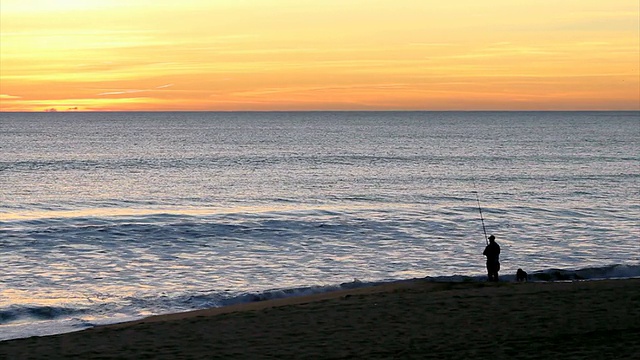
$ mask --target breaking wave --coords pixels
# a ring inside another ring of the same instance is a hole
[[[274,299],[309,295],[347,289],[352,289],[399,281],[408,281],[416,279],[366,282],[355,279],[353,281],[336,285],[310,286],[286,289],[276,289],[238,294],[214,291],[202,294],[183,294],[173,297],[162,296],[154,297],[126,298],[124,302],[117,304],[98,304],[94,307],[86,306],[79,307],[33,306],[19,306],[13,305],[0,309],[0,326],[4,327],[24,323],[47,323],[48,328],[52,328],[51,324],[57,321],[65,325],[55,326],[47,334],[59,333],[78,330],[100,324],[107,324],[140,318],[151,315],[233,305]],[[535,282],[615,279],[636,278],[640,277],[640,265],[617,265],[579,269],[548,269],[529,272],[528,281]],[[424,277],[423,280],[434,282],[485,282],[485,276],[449,275],[451,276]],[[0,336],[0,341],[25,336],[16,331],[9,331],[6,335]],[[501,275],[501,281],[515,281],[515,274]],[[109,309],[110,314],[116,313],[121,316],[105,319],[105,309]]]

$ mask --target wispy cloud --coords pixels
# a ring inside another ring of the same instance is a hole
[[[280,87],[257,89],[256,90],[240,91],[232,93],[233,96],[259,96],[289,93],[296,93],[300,94],[305,93],[330,92],[335,91],[364,90],[391,90],[404,89],[408,87],[408,85],[403,83],[394,83],[390,84],[357,84],[338,86],[319,86],[297,87]]]
[[[23,97],[17,96],[6,94],[0,94],[0,99],[19,99]]]
[[[129,89],[131,90],[127,90],[115,91],[105,92],[97,94],[98,96],[117,95],[127,94],[136,93],[147,91],[148,90],[141,90]]]
[[[119,95],[137,93],[154,91],[174,86],[174,84],[169,83],[171,84],[166,84],[158,86],[153,88],[147,89],[127,89],[112,91],[105,92],[97,94],[98,96]]]

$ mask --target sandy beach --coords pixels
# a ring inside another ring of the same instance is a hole
[[[365,288],[237,305],[228,307],[151,317],[140,321],[100,327],[73,333],[0,342],[0,358],[7,359],[390,359],[634,359],[640,351],[640,279],[534,283],[432,283],[420,280],[406,281]]]

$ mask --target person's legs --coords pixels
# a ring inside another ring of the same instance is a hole
[[[488,281],[498,281],[498,269],[496,265],[495,264],[487,263],[488,279]]]

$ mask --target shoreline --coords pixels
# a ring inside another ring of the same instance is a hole
[[[516,358],[631,358],[640,351],[640,345],[636,340],[640,333],[640,279],[629,279],[516,283],[432,282],[421,279],[405,280],[358,288],[232,305],[224,307],[153,316],[134,321],[100,326],[76,332],[47,336],[0,341],[0,357],[38,359],[155,358],[159,359],[230,358],[447,358],[490,357],[499,359]]]
[[[310,303],[336,299],[347,299],[352,296],[364,296],[384,292],[397,291],[417,287],[429,292],[457,286],[455,284],[482,284],[478,282],[464,282],[436,281],[419,278],[374,283],[353,288],[348,288],[326,291],[305,295],[296,295],[264,300],[260,300],[217,307],[180,312],[148,316],[140,319],[118,323],[99,325],[87,330],[99,328],[120,328],[140,324],[187,319],[197,317],[209,317],[232,313],[248,311],[258,311],[285,306],[304,305]]]

